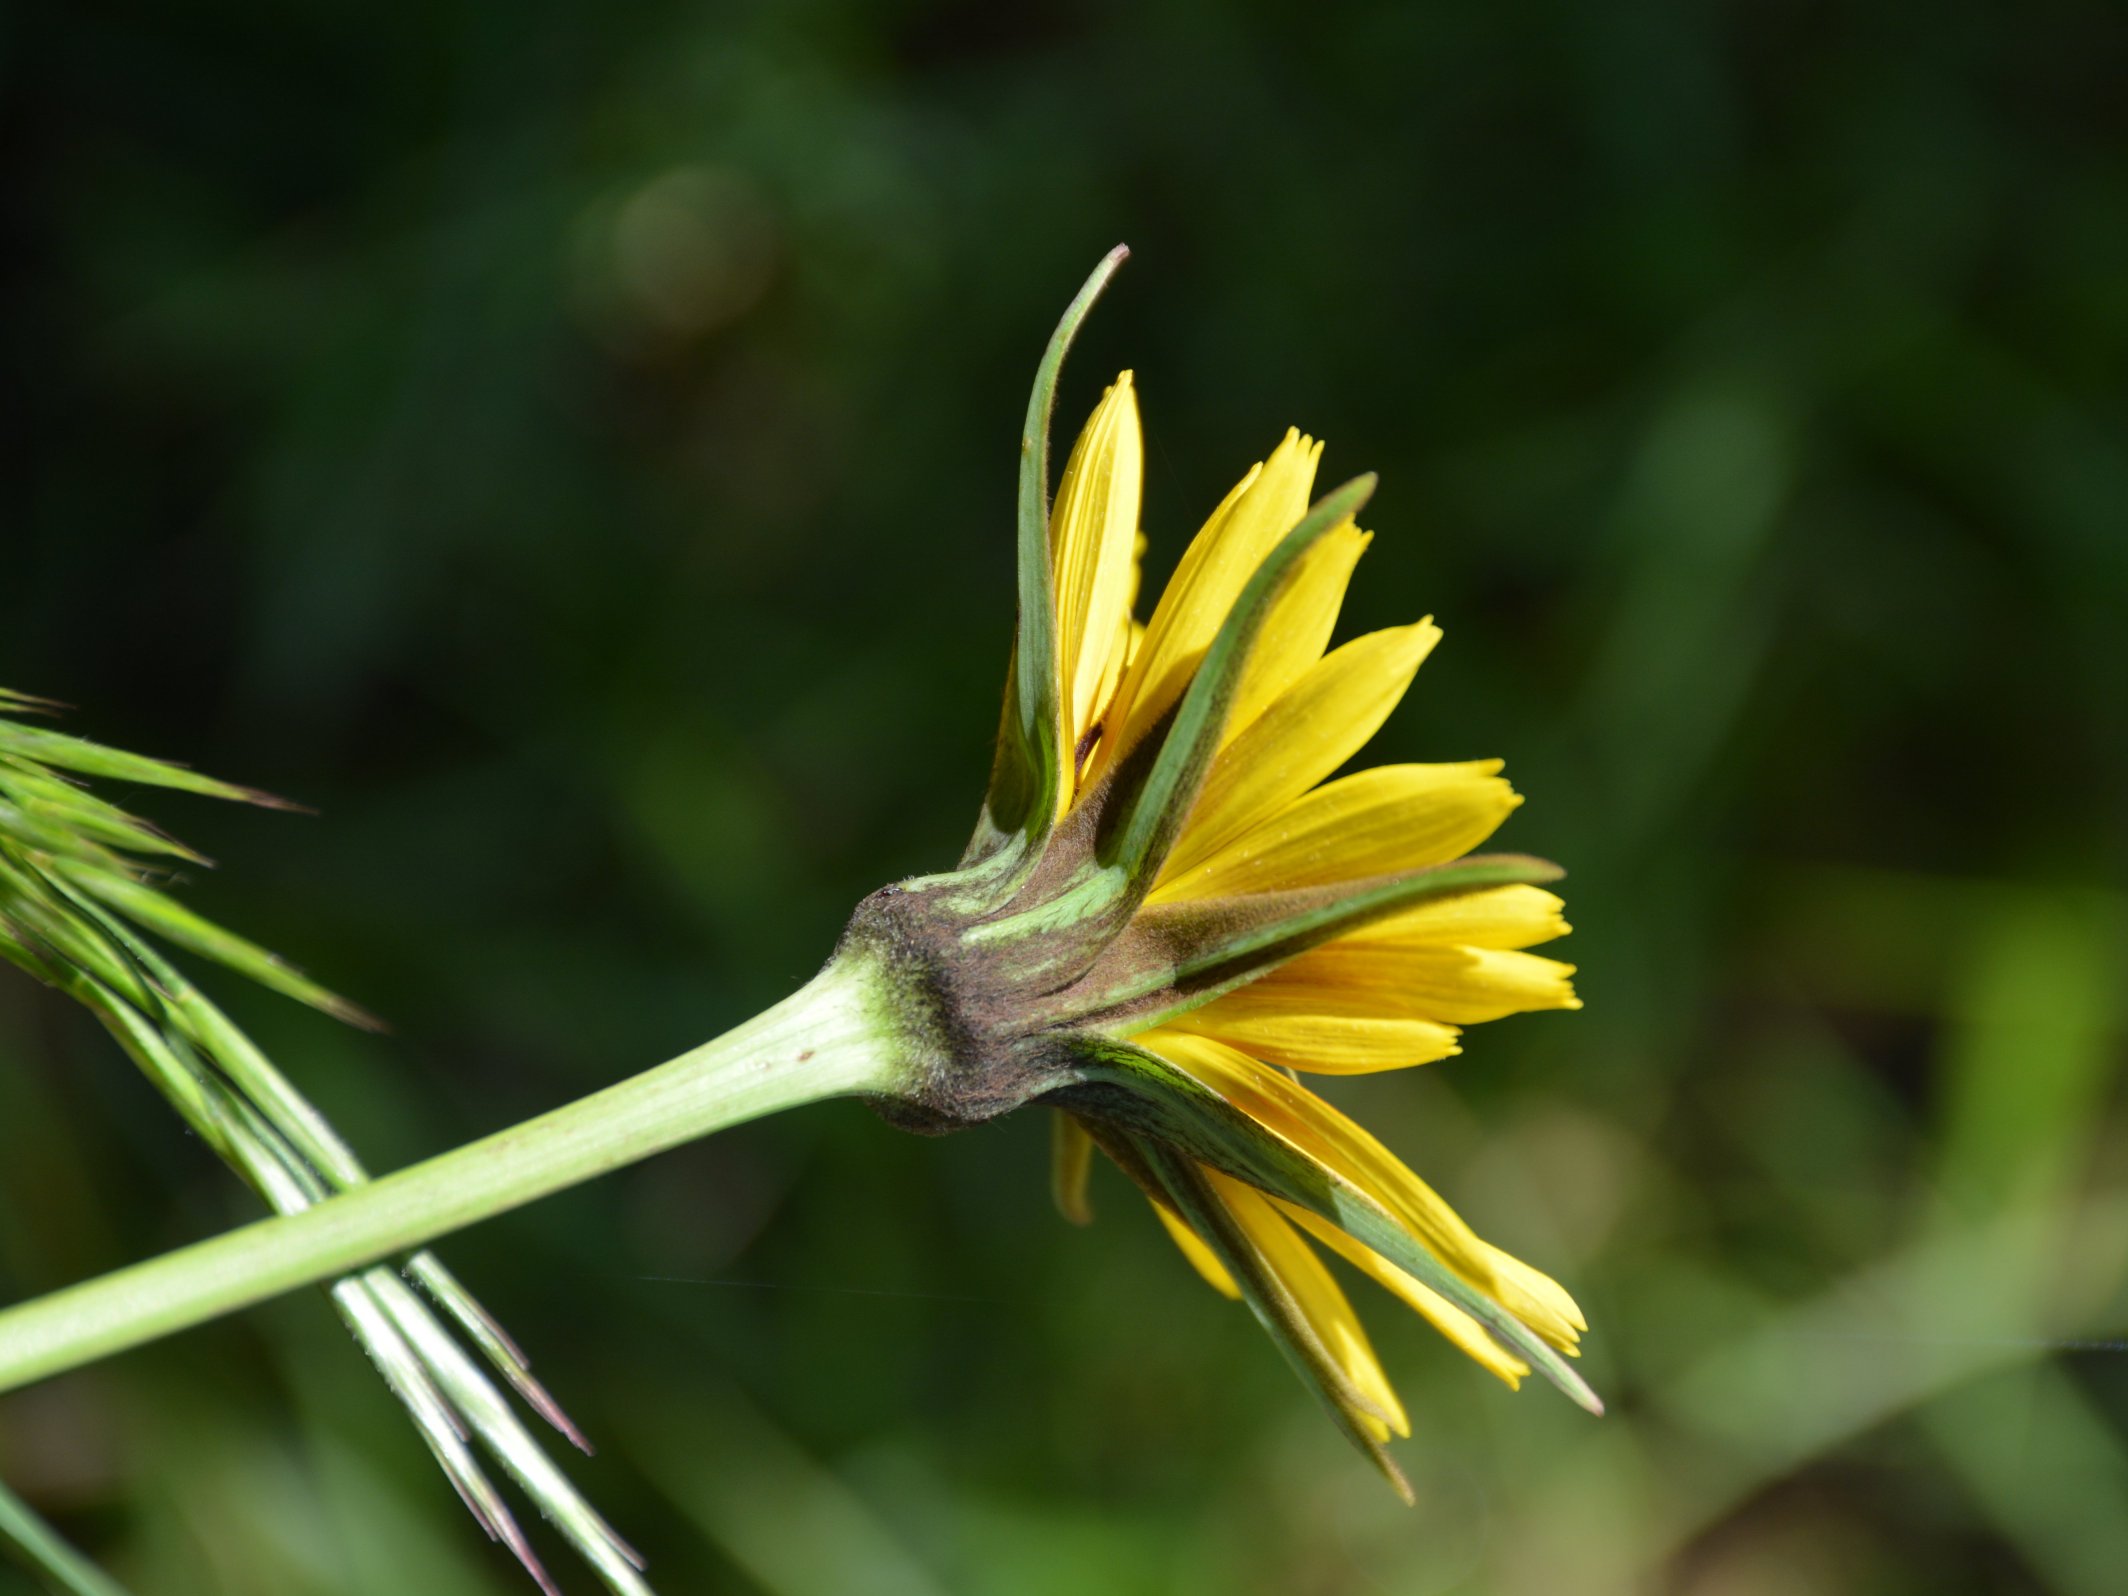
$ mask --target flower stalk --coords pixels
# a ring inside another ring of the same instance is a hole
[[[903,1065],[870,968],[860,953],[838,958],[794,995],[710,1042],[574,1103],[285,1216],[262,1221],[0,1312],[0,1392],[148,1342],[305,1285],[345,1275],[491,1217],[714,1131],[830,1096],[879,1094],[891,1089]]]

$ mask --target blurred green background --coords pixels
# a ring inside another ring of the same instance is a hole
[[[1221,492],[1293,422],[1328,437],[1327,474],[1383,473],[1348,630],[1438,615],[1448,637],[1378,746],[1389,759],[1503,755],[1529,801],[1501,842],[1564,860],[1586,1011],[1486,1026],[1452,1063],[1332,1087],[1487,1232],[1577,1291],[1609,1419],[1496,1385],[1383,1299],[1361,1299],[1416,1418],[1409,1512],[1346,1449],[1244,1314],[1201,1288],[1118,1178],[1086,1233],[1049,1212],[1039,1115],[928,1143],[838,1104],[722,1136],[453,1239],[444,1248],[602,1448],[572,1474],[651,1559],[660,1591],[816,1596],[2119,1593],[2128,1573],[2128,1105],[2120,1100],[2128,863],[2128,18],[2107,5],[1318,5],[905,5],[205,4],[17,10],[5,31],[6,527],[0,681],[79,704],[71,728],[301,798],[316,821],[153,796],[148,812],[225,862],[192,896],[392,1020],[373,1039],[216,976],[210,983],[379,1168],[413,1160],[656,1062],[760,1008],[812,971],[863,891],[951,859],[975,817],[1008,640],[1014,437],[1035,355],[1079,278],[1119,238],[1136,251],[1066,379],[1069,425],[1122,365],[1143,389],[1155,578]],[[0,1474],[145,1595],[450,1596],[531,1588],[478,1534],[321,1298],[311,1292],[0,1401]],[[255,1207],[86,1018],[22,980],[0,982],[0,1299],[45,1291],[251,1217]],[[546,1540],[569,1590],[594,1583]]]

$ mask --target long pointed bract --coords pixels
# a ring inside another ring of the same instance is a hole
[[[1136,944],[1110,981],[1096,976],[1072,996],[1075,1022],[1130,1034],[1191,1010],[1324,943],[1416,905],[1508,885],[1544,883],[1560,879],[1565,872],[1548,861],[1526,855],[1476,855],[1395,875],[1234,898],[1192,900],[1142,909],[1130,933]]]
[[[1372,494],[1376,479],[1369,473],[1344,484],[1319,500],[1261,563],[1224,620],[1172,718],[1157,757],[1115,829],[1098,850],[1103,864],[1119,870],[1139,895],[1148,890],[1179,833],[1218,748],[1239,681],[1267,613],[1309,549],[1335,527],[1356,514]]]
[[[1414,1499],[1411,1487],[1382,1444],[1366,1432],[1357,1419],[1360,1413],[1387,1420],[1337,1363],[1297,1305],[1290,1290],[1238,1224],[1192,1161],[1156,1139],[1137,1140],[1134,1148],[1145,1166],[1158,1178],[1172,1206],[1219,1258],[1259,1321],[1307,1384],[1315,1391],[1343,1433],[1379,1469],[1408,1504]]]
[[[1203,1083],[1151,1052],[1125,1043],[1081,1043],[1081,1084],[1052,1094],[1052,1100],[1088,1117],[1119,1125],[1126,1133],[1170,1143],[1207,1165],[1308,1209],[1345,1230],[1480,1322],[1496,1340],[1541,1372],[1575,1402],[1591,1412],[1602,1413],[1602,1401],[1559,1352],[1495,1300],[1435,1257],[1371,1194],[1289,1144]]]
[[[1052,825],[1067,752],[1058,746],[1059,652],[1049,538],[1049,428],[1061,366],[1077,331],[1107,283],[1129,254],[1120,244],[1102,259],[1065,311],[1038,366],[1021,435],[1016,537],[1018,619],[1006,714],[985,808],[985,832],[1002,842],[1020,833],[1022,852],[1031,855]]]

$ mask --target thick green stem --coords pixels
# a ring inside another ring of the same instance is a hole
[[[554,1192],[719,1129],[821,1098],[889,1092],[903,1065],[868,962],[840,957],[809,985],[751,1021],[658,1067],[573,1103],[287,1216],[270,1219],[0,1312],[0,1392],[84,1364],[314,1282],[338,1277]]]

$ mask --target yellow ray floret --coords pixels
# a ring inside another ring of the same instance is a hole
[[[1303,1320],[1358,1393],[1379,1412],[1359,1411],[1351,1415],[1377,1442],[1410,1434],[1409,1420],[1386,1377],[1354,1310],[1330,1273],[1310,1247],[1262,1193],[1209,1168],[1204,1171],[1222,1201],[1264,1261],[1290,1295]]]
[[[1279,1198],[1274,1201],[1287,1218],[1415,1310],[1462,1351],[1515,1389],[1528,1373],[1528,1365],[1500,1345],[1475,1319],[1393,1264],[1310,1211]]]
[[[1417,905],[1374,922],[1348,940],[1385,944],[1450,945],[1519,950],[1567,935],[1571,928],[1563,917],[1564,904],[1556,895],[1531,885],[1506,885]]]
[[[1201,1016],[1225,1010],[1269,1017],[1314,1014],[1432,1021],[1450,1027],[1481,1023],[1519,1012],[1580,1007],[1569,980],[1574,966],[1524,952],[1477,947],[1375,940],[1361,934],[1337,940],[1294,959],[1259,980],[1194,1012]]]
[[[1319,997],[1313,990],[1270,986],[1267,978],[1164,1022],[1167,1028],[1210,1037],[1257,1058],[1293,1068],[1333,1074],[1371,1073],[1427,1063],[1459,1053],[1457,1028],[1430,1019],[1383,1012],[1392,1005],[1342,991]]]
[[[1455,764],[1382,766],[1323,785],[1247,831],[1198,866],[1157,886],[1148,901],[1155,903],[1297,888],[1407,870],[1453,860],[1484,841],[1521,801],[1499,774],[1500,760]]]
[[[1066,761],[1096,721],[1105,687],[1111,689],[1121,670],[1114,654],[1119,637],[1127,638],[1135,585],[1135,559],[1143,475],[1142,437],[1131,372],[1124,371],[1104,395],[1075,446],[1061,478],[1051,518],[1050,534],[1057,619],[1060,733]]]
[[[1241,1293],[1228,1270],[1208,1245],[1199,1238],[1193,1230],[1162,1201],[1148,1197],[1149,1202],[1170,1238],[1200,1276],[1220,1294],[1232,1300],[1240,1300]]]
[[[1347,519],[1335,526],[1308,549],[1264,619],[1237,684],[1223,736],[1229,741],[1322,658],[1336,623],[1351,576],[1371,537]]]
[[[1080,774],[1093,766],[1103,739],[1097,734],[1119,682],[1143,639],[1145,627],[1132,617],[1142,577],[1142,560],[1148,542],[1142,532],[1134,539],[1129,571],[1128,598],[1121,618],[1107,649],[1107,662],[1093,696],[1090,725],[1080,728],[1074,751],[1074,768],[1066,771],[1061,793],[1069,798],[1081,790]]]
[[[1185,1071],[1284,1142],[1376,1200],[1421,1244],[1475,1287],[1487,1291],[1554,1344],[1570,1350],[1583,1324],[1563,1292],[1546,1280],[1549,1291],[1531,1286],[1523,1266],[1503,1270],[1497,1261],[1505,1256],[1479,1239],[1450,1207],[1363,1128],[1276,1070],[1212,1039],[1163,1028],[1143,1033],[1134,1039]]]
[[[1479,1245],[1492,1271],[1498,1299],[1554,1345],[1576,1356],[1579,1334],[1587,1329],[1587,1322],[1571,1295],[1548,1275],[1481,1239]]]
[[[1145,640],[1116,693],[1109,716],[1116,726],[1103,764],[1131,746],[1176,703],[1240,593],[1261,562],[1306,512],[1321,445],[1291,430],[1267,460],[1252,470],[1218,507],[1186,551],[1148,623]]]
[[[1375,1199],[1436,1258],[1562,1350],[1571,1350],[1585,1324],[1568,1295],[1552,1281],[1480,1240],[1443,1200],[1361,1126],[1275,1069],[1210,1038],[1163,1027],[1137,1035],[1133,1040],[1174,1064],[1295,1149]]]
[[[1212,766],[1175,849],[1162,870],[1163,879],[1177,879],[1327,778],[1366,745],[1402,697],[1441,633],[1430,621],[1362,636],[1321,658],[1245,726],[1235,729]]]

